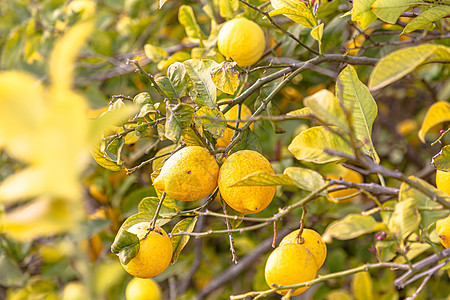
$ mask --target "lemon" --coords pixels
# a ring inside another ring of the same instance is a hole
[[[171,156],[164,164],[159,175],[154,179],[153,186],[157,189],[165,192],[171,197],[177,200],[184,201],[194,201],[205,197],[211,194],[217,186],[219,167],[214,157],[205,148],[198,146],[190,146],[182,149]]]
[[[315,231],[311,229],[304,228],[302,233],[303,243],[297,238],[300,230],[299,229],[292,232],[283,238],[281,242],[280,241],[280,246],[289,243],[300,244],[308,249],[315,259],[316,264],[318,269],[322,266],[326,258],[327,252],[326,244],[324,243],[320,234]]]
[[[363,182],[363,178],[362,175],[352,170],[346,168],[341,165],[340,164],[335,172],[324,176],[327,178],[333,180],[337,180],[341,179],[350,182],[358,184]],[[358,189],[351,188],[345,189],[333,192],[329,192],[329,197],[327,197],[328,200],[335,203],[347,203],[349,202],[357,196],[341,200],[336,199],[339,198],[344,198],[356,194],[358,191]],[[334,187],[334,185],[330,187]]]
[[[218,34],[218,48],[221,54],[223,54],[227,59],[230,58],[237,63],[240,67],[245,67],[254,64],[262,57],[266,45],[264,33],[260,27],[255,23],[245,18],[235,18],[225,23]]]
[[[126,289],[125,293],[126,297],[126,300],[161,300],[161,291],[159,286],[154,280],[150,279],[144,279],[135,277],[128,283]]]
[[[245,214],[250,214],[260,212],[268,206],[272,200],[275,194],[276,186],[243,186],[233,187],[231,186],[248,175],[258,171],[263,171],[271,174],[275,173],[269,161],[262,155],[256,151],[246,150],[242,150],[232,154],[228,157],[220,169],[219,178],[219,190],[224,201],[235,210]]]
[[[90,299],[90,297],[88,291],[84,285],[82,283],[78,282],[69,282],[65,287],[63,291],[62,298],[60,299],[65,300],[81,300]]]
[[[307,248],[299,244],[284,244],[275,249],[269,256],[265,266],[265,278],[266,282],[270,287],[272,284],[281,285],[291,285],[309,281],[314,279],[318,268],[317,267],[314,257]],[[300,294],[307,290],[310,287],[302,287],[295,290],[291,295],[292,296]],[[284,295],[289,291],[285,289],[277,291],[277,293]]]
[[[172,258],[172,246],[171,241],[166,232],[161,227],[157,226],[153,230],[149,232],[149,222],[143,222],[134,225],[128,229],[128,231],[137,235],[140,240],[140,248],[138,254],[133,258],[126,265],[122,265],[127,272],[135,277],[144,278],[151,278],[159,275],[168,267]]]
[[[224,136],[222,137],[217,140],[216,146],[220,148],[224,148],[228,146],[231,141],[234,134],[234,130],[230,128],[227,127],[224,132]],[[228,120],[237,120],[238,105],[234,105],[230,110],[225,113],[224,117]],[[244,120],[252,116],[252,112],[250,110],[247,106],[243,104],[241,108],[241,112],[240,119]],[[236,122],[228,122],[229,125],[234,127],[236,124]],[[245,123],[246,122],[239,122],[239,126],[237,127],[241,128]],[[249,129],[253,129],[253,124],[251,124]]]
[[[448,217],[441,219],[436,222],[436,229],[437,233],[442,245],[446,248],[450,248],[450,214]]]
[[[445,192],[450,195],[450,172],[440,171],[442,170],[437,170],[436,175],[436,185],[438,189]]]

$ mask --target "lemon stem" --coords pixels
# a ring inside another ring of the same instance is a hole
[[[306,214],[307,212],[305,204],[303,207],[302,205],[302,216],[300,221],[300,225],[299,232],[296,238],[299,244],[303,244],[304,242],[304,238],[302,236]]]
[[[154,229],[155,228],[156,220],[158,216],[163,202],[165,198],[166,194],[164,191],[161,196],[161,198],[156,209],[155,213],[151,222],[150,223],[150,231]]]

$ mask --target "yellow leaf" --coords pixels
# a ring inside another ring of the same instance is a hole
[[[52,52],[50,59],[50,67],[49,74],[52,84],[52,88],[59,90],[66,90],[71,87],[73,71],[75,66],[75,59],[89,34],[93,28],[93,24],[90,22],[85,22],[73,27],[67,34],[63,36],[61,40],[57,42]],[[57,97],[55,100],[61,100],[65,99]]]
[[[73,229],[81,209],[79,204],[58,199],[52,199],[45,197],[38,198],[9,212],[2,220],[2,231],[8,232],[9,235],[15,239],[25,241],[34,239],[38,237],[53,235]]]
[[[352,21],[356,22],[360,25],[362,29],[366,29],[371,23],[377,19],[376,15],[371,11],[371,6],[375,0],[354,0],[353,3],[353,8],[351,12],[352,17],[351,18]]]
[[[321,41],[323,34],[324,23],[321,24],[313,28],[310,33],[313,38],[318,41],[319,45],[319,50],[321,54],[322,52],[322,41]]]
[[[373,286],[371,277],[369,272],[362,272],[360,273],[356,273],[353,278],[352,281],[352,291],[354,296],[356,300],[370,300],[374,299],[373,294]]]
[[[418,134],[420,140],[425,144],[425,136],[428,131],[433,127],[439,124],[450,121],[450,104],[444,101],[440,101],[433,104],[428,110],[424,120]]]
[[[369,89],[372,91],[377,90],[405,76],[419,66],[425,63],[429,63],[439,61],[450,61],[450,48],[443,45],[431,44],[422,44],[422,45],[405,48],[395,51],[382,58],[375,66],[369,78]]]

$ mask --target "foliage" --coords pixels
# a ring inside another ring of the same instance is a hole
[[[286,0],[139,1],[133,0],[46,0],[40,1],[12,0],[0,6],[0,96],[0,270],[0,299],[61,298],[64,288],[81,281],[93,299],[123,299],[129,277],[110,248],[126,263],[138,253],[138,239],[126,229],[145,221],[163,227],[170,237],[173,248],[172,265],[155,279],[161,287],[164,300],[170,297],[219,299],[264,296],[277,298],[276,288],[266,286],[263,267],[271,250],[288,232],[303,226],[317,230],[327,243],[327,260],[305,293],[316,299],[353,299],[446,298],[450,292],[448,275],[450,251],[443,248],[436,233],[436,221],[449,215],[450,196],[434,187],[436,169],[446,172],[450,169],[449,150],[450,92],[449,1],[363,0],[344,1]],[[206,148],[220,164],[231,154],[244,149],[257,151],[270,160],[276,174],[257,172],[248,175],[232,186],[277,186],[275,198],[263,212],[248,216],[234,210],[221,200],[217,189],[207,198],[188,202],[174,200],[151,186],[165,160],[184,147],[196,145]],[[217,36],[225,21],[244,16],[262,27],[267,41],[262,59],[245,69],[227,60],[217,49]],[[339,164],[363,174],[364,184],[326,178]],[[327,201],[328,192],[356,188],[359,196],[341,203]],[[217,142],[229,128],[234,132],[231,142],[220,148]],[[235,106],[238,113],[235,120],[226,120],[225,113]],[[253,115],[240,119],[242,104],[251,109]],[[294,285],[294,289],[309,285],[304,283]]]

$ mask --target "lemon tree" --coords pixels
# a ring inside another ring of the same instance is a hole
[[[10,0],[0,6],[0,271],[0,299],[149,299],[288,298],[300,294],[313,299],[445,299],[450,293],[448,240],[450,152],[450,118],[448,1],[372,1],[260,0],[174,1]]]

